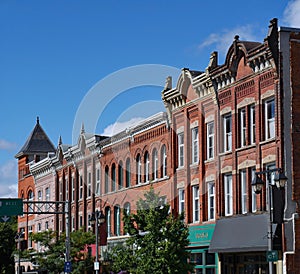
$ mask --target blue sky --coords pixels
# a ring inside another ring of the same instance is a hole
[[[36,117],[40,116],[40,123],[56,147],[60,134],[65,144],[74,143],[73,125],[76,115],[93,88],[97,88],[96,108],[105,106],[97,116],[96,133],[111,133],[112,125],[117,122],[116,127],[127,126],[127,121],[136,121],[164,109],[160,99],[162,87],[151,84],[158,81],[163,86],[166,75],[157,76],[147,84],[149,74],[144,75],[144,86],[137,87],[133,85],[128,89],[124,89],[108,100],[105,96],[109,93],[109,89],[101,89],[103,80],[115,87],[121,79],[122,84],[133,79],[140,68],[148,64],[156,64],[160,67],[166,66],[178,69],[185,67],[195,70],[205,70],[211,52],[217,50],[219,54],[219,63],[223,63],[226,52],[236,34],[240,35],[240,40],[250,40],[262,42],[267,33],[269,22],[274,17],[278,18],[280,26],[300,27],[300,1],[268,0],[232,1],[88,1],[28,0],[0,0],[0,89],[1,93],[0,108],[1,117],[0,138],[0,197],[17,197],[17,162],[14,156],[22,146],[36,123]],[[82,121],[86,125],[89,121],[88,113]]]

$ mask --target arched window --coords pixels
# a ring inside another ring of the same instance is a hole
[[[116,189],[116,165],[114,164],[112,164],[111,173],[111,191],[115,191]]]
[[[106,221],[107,227],[107,237],[111,237],[111,212],[110,207],[106,207],[105,210]]]
[[[114,232],[115,236],[120,236],[120,219],[121,221],[120,214],[120,207],[121,206],[118,205],[114,206]]]
[[[142,169],[141,158],[140,154],[138,154],[136,159],[137,169],[137,184],[140,184],[142,180],[141,181],[142,177]]]
[[[158,178],[158,154],[156,149],[154,149],[152,153],[153,153],[152,157],[152,161],[153,175],[153,180],[157,180]]]
[[[128,202],[127,201],[124,205],[124,211],[123,211],[125,215],[126,213],[127,217],[130,213],[130,203]],[[129,235],[128,231],[124,231],[124,234],[127,233],[125,234]],[[124,221],[123,223],[123,227],[126,227],[124,225]]]
[[[124,162],[120,161],[118,167],[118,181],[119,189],[122,189],[123,187],[123,163]]]
[[[150,166],[149,153],[147,152],[145,152],[144,167],[145,178],[145,182],[149,182],[150,176],[149,177],[150,170]]]
[[[28,195],[28,200],[29,202],[34,200],[34,195],[32,190],[29,190]],[[33,205],[32,203],[28,203],[28,212],[33,212]]]
[[[164,144],[161,149],[161,170],[162,168],[161,173],[163,178],[167,176],[167,156],[166,147]]]
[[[126,163],[126,187],[130,187],[131,178],[130,165],[130,158],[127,158]]]
[[[105,191],[103,192],[108,193],[109,189],[109,168],[107,165],[105,168]]]

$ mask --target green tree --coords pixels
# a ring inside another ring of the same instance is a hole
[[[14,273],[14,253],[16,249],[15,237],[17,232],[17,228],[16,219],[14,217],[12,222],[2,223],[0,223],[0,273]]]
[[[137,213],[128,215],[124,211],[124,215],[125,230],[132,236],[126,241],[126,245],[115,247],[111,254],[113,262],[112,267],[115,272],[125,270],[131,273],[137,273],[141,274],[146,273],[158,274],[165,273],[186,273],[193,270],[193,266],[188,263],[189,252],[185,249],[189,245],[188,234],[188,229],[183,220],[183,216],[176,217],[169,212],[170,206],[164,204],[162,197],[155,193],[153,188],[144,194],[144,200],[140,199],[137,203]]]
[[[36,251],[32,258],[34,259],[41,269],[47,269],[51,273],[60,273],[64,270],[65,246],[65,242],[66,238],[64,233],[58,237],[56,232],[50,230],[32,234],[31,237],[34,242],[39,242],[40,246],[42,246],[44,250],[41,252]],[[70,254],[72,265],[72,273],[91,273],[93,268],[93,263],[94,259],[90,256],[86,249],[85,250],[86,245],[91,244],[95,242],[95,235],[91,232],[86,232],[81,229],[77,231],[71,232],[70,237]]]

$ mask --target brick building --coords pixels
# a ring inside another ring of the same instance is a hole
[[[190,231],[190,243],[191,259],[196,265],[196,273],[268,273],[270,265],[267,261],[266,252],[270,247],[268,239],[270,224],[269,209],[276,210],[284,205],[284,213],[279,220],[272,218],[272,250],[277,250],[278,258],[272,265],[276,273],[296,273],[300,266],[298,205],[300,192],[297,168],[299,161],[298,144],[299,136],[299,85],[298,81],[300,52],[300,29],[277,27],[277,19],[272,19],[264,42],[240,41],[237,35],[226,55],[225,64],[219,65],[217,51],[211,54],[208,66],[203,72],[183,68],[174,88],[171,78],[167,78],[162,97],[167,113],[160,113],[111,137],[89,134],[82,129],[76,145],[64,145],[60,140],[54,155],[50,154],[44,159],[31,165],[28,177],[36,200],[49,184],[56,201],[70,200],[72,216],[70,224],[72,231],[84,227],[89,230],[89,217],[97,208],[105,213],[108,246],[125,238],[122,221],[122,208],[133,211],[136,201],[151,184],[163,196],[175,214],[183,212]],[[51,223],[57,231],[65,230],[64,216],[49,217],[45,220],[33,215],[35,223],[41,223],[42,230]],[[280,167],[289,179],[284,190],[278,190],[272,185]],[[266,172],[261,175],[266,182],[260,195],[253,191],[251,184],[257,172]],[[19,171],[26,165],[18,153]],[[25,222],[20,222],[18,227],[27,229]],[[47,152],[54,152],[53,146]],[[22,197],[22,187],[18,195]]]

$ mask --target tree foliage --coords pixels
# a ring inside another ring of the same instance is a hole
[[[40,269],[47,269],[51,273],[59,273],[63,272],[65,259],[65,247],[66,237],[64,233],[58,237],[57,233],[51,230],[48,231],[39,232],[31,235],[32,240],[37,243],[42,247],[41,250],[36,250],[33,258],[39,266]],[[86,232],[82,230],[71,232],[70,237],[70,254],[72,266],[72,273],[92,273],[94,260],[87,251],[86,246],[87,245],[95,242],[95,235],[91,232]]]
[[[169,212],[170,206],[164,204],[162,197],[155,193],[153,188],[144,194],[144,200],[140,199],[137,203],[137,213],[128,215],[124,212],[125,231],[131,235],[124,246],[117,246],[112,252],[112,258],[113,262],[112,267],[115,272],[125,270],[131,273],[137,273],[141,274],[146,273],[158,274],[165,273],[186,273],[193,270],[193,266],[189,264],[187,260],[190,253],[186,249],[189,243],[188,236],[188,229],[183,220],[183,216],[176,217]]]
[[[0,223],[0,273],[14,273],[14,253],[16,249],[15,237],[17,232],[17,226],[15,218],[13,221],[14,222]]]

